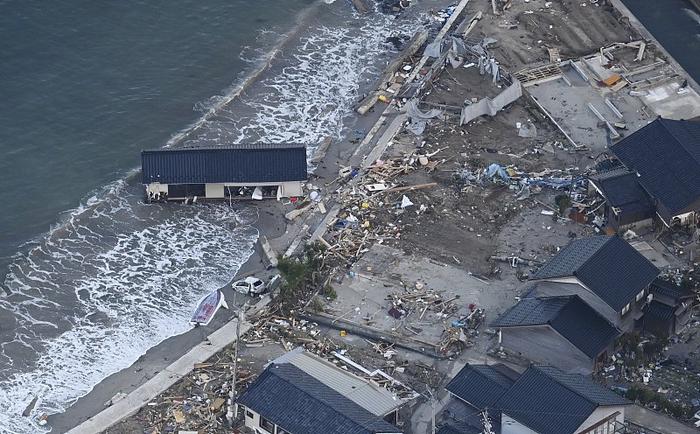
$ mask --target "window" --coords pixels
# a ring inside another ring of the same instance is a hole
[[[630,311],[630,305],[629,303],[622,309],[621,314],[622,315],[624,315]]]
[[[264,429],[270,433],[274,433],[275,431],[275,424],[261,416],[260,417],[259,426]]]
[[[290,433],[284,430],[278,426],[277,429],[277,433],[275,434],[290,434]]]
[[[639,302],[644,296],[645,292],[643,289],[636,297],[636,301]]]
[[[254,415],[252,411],[246,410],[245,413],[246,417],[252,419],[254,419]]]

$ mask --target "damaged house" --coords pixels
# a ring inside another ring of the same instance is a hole
[[[700,210],[700,122],[658,118],[610,147],[611,151],[624,167],[615,169],[610,173],[601,173],[591,178],[592,185],[606,200],[608,221],[613,228],[623,228],[631,224],[646,222],[650,217],[650,210],[654,217],[666,227],[697,224]]]
[[[659,274],[659,270],[647,259],[620,237],[614,236],[596,236],[574,239],[535,273],[531,281],[527,297],[539,297],[576,295],[598,313],[619,329],[625,332],[641,326],[642,311],[650,285]]]
[[[497,329],[500,345],[509,350],[534,362],[554,365],[566,372],[590,374],[607,359],[608,353],[613,351],[614,341],[621,332],[608,321],[580,299],[578,295],[536,298],[524,298],[496,319],[491,326]]]
[[[601,210],[607,225],[614,233],[629,229],[652,225],[655,214],[654,206],[649,196],[639,183],[637,174],[621,165],[611,169],[599,172],[589,177],[589,193],[598,193],[605,201]]]
[[[696,295],[689,289],[679,286],[672,282],[660,279],[656,279],[651,285],[650,290],[650,301],[644,308],[644,331],[654,334],[661,337],[667,337],[673,335],[683,326],[687,323],[691,315],[691,311]]]
[[[407,402],[386,389],[346,371],[323,359],[298,348],[271,362],[238,400],[239,410],[243,412],[246,427],[258,434],[298,434],[315,433],[338,434],[366,434],[387,433],[398,434],[402,431],[394,425],[398,418],[398,410]]]
[[[143,183],[146,187],[146,194],[148,201],[176,201],[195,202],[199,200],[232,200],[238,198],[250,198],[254,199],[291,197],[302,195],[302,186],[307,178],[307,168],[306,149],[305,145],[285,144],[253,144],[207,148],[162,149],[145,151],[141,153]]]
[[[450,410],[455,416],[444,432],[482,432],[472,415],[485,410],[496,432],[503,434],[583,434],[612,433],[625,422],[625,407],[631,403],[615,393],[592,381],[590,377],[565,373],[551,366],[532,366],[520,375],[498,366],[466,365],[451,381],[447,387],[453,397],[465,407],[463,411]]]

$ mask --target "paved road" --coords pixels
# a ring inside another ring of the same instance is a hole
[[[625,419],[647,428],[652,429],[664,434],[699,434],[700,430],[691,427],[683,424],[664,415],[647,409],[637,405],[633,405],[625,409]]]

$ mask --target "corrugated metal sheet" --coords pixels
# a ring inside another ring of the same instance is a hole
[[[284,362],[292,364],[324,384],[357,404],[371,413],[382,417],[405,403],[386,389],[373,384],[339,368],[334,365],[311,354],[304,352],[289,353],[284,356]],[[280,364],[280,358],[274,362]]]
[[[302,145],[288,144],[274,144],[268,145],[259,144],[253,145],[230,147],[204,148],[164,149],[141,151],[143,184],[158,182],[164,184],[243,183],[301,181],[307,179],[306,147]]]

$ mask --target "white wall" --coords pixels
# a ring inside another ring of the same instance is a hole
[[[615,418],[619,422],[624,422],[624,406],[607,406],[603,407],[598,407],[581,425],[576,431],[576,433],[584,434],[589,432],[588,428],[596,424],[602,420],[607,418],[611,415],[617,412],[621,413]],[[614,434],[614,431],[607,433],[608,434]],[[593,429],[591,433],[595,432]]]
[[[591,359],[548,325],[542,326],[512,327],[505,327],[501,329],[503,347],[515,352],[534,362],[556,366],[566,372],[587,375],[591,373],[594,363]]]

